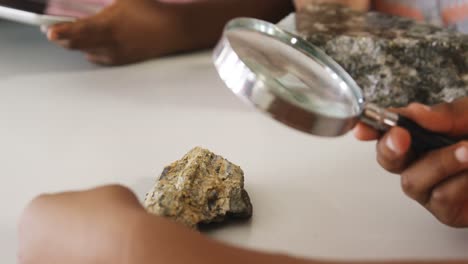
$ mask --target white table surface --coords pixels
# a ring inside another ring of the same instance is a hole
[[[404,196],[399,186],[399,177],[384,172],[375,161],[373,143],[359,143],[350,136],[334,139],[324,139],[299,133],[270,120],[242,104],[222,85],[211,64],[209,52],[163,59],[128,67],[102,68],[88,64],[80,54],[64,51],[47,43],[41,33],[35,28],[0,21],[0,241],[1,263],[15,263],[16,239],[16,223],[20,213],[29,200],[41,193],[85,188],[101,184],[120,183],[130,187],[142,198],[165,165],[179,158],[195,145],[204,146],[240,165],[246,173],[246,185],[254,205],[254,218],[248,223],[230,226],[209,233],[215,238],[246,247],[280,251],[300,256],[361,259],[442,258],[468,258],[468,230],[451,229],[436,222],[430,214]]]

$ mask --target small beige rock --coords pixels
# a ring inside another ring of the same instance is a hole
[[[217,155],[203,148],[197,147],[189,152],[180,160],[173,163],[165,168],[153,188],[147,195],[144,204],[148,212],[161,216],[167,217],[177,222],[194,229],[200,224],[205,224],[223,221],[230,217],[237,218],[250,218],[252,214],[252,207],[248,193],[244,190],[244,174],[240,167]]]

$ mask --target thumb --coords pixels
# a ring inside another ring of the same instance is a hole
[[[388,171],[394,173],[401,173],[406,167],[408,163],[411,159],[412,155],[410,151],[410,146],[411,138],[409,133],[405,129],[398,127],[393,127],[381,138],[377,144],[377,160],[382,167]]]

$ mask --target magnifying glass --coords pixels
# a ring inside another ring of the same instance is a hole
[[[412,148],[419,153],[455,144],[456,140],[428,131],[405,117],[388,111],[370,103],[366,103],[361,89],[343,68],[318,48],[297,36],[281,29],[275,25],[261,20],[246,18],[239,18],[230,21],[226,26],[222,37],[214,51],[213,60],[219,75],[229,89],[242,99],[277,120],[293,128],[313,135],[331,137],[340,136],[351,130],[360,121],[380,131],[385,131],[394,126],[399,126],[408,130],[412,138]]]

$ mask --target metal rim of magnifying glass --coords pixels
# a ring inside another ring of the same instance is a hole
[[[229,89],[242,100],[254,106],[282,123],[306,133],[321,136],[331,137],[343,135],[353,128],[364,108],[364,98],[361,89],[340,65],[318,48],[301,38],[283,30],[275,25],[265,21],[249,18],[236,18],[227,23],[222,37],[213,53],[213,61],[219,75]],[[330,69],[339,76],[351,90],[356,100],[356,104],[359,109],[357,114],[344,118],[339,118],[309,111],[286,100],[278,95],[272,90],[264,77],[253,72],[236,53],[226,35],[230,32],[238,30],[248,31],[260,33],[291,46],[305,55],[317,62],[322,66]]]

